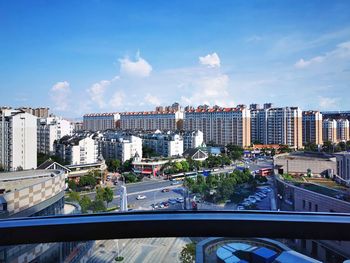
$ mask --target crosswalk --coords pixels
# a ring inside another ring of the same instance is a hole
[[[160,262],[180,262],[179,256],[181,251],[185,244],[190,243],[190,238],[142,238],[140,239],[122,239],[118,241],[116,240],[104,240],[96,241],[93,250],[94,250],[92,255],[88,262],[89,263],[114,262],[118,254],[118,245],[120,256],[124,257],[123,262],[132,262],[139,263],[143,262],[147,263]]]

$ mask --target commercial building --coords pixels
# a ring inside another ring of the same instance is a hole
[[[297,107],[270,108],[271,104],[264,104],[264,109],[251,110],[251,138],[252,142],[256,143],[265,144],[280,144],[287,145],[293,148],[297,149],[302,147],[302,111]]]
[[[133,135],[120,132],[112,131],[106,131],[98,136],[99,153],[107,160],[112,160],[117,159],[124,162],[132,158],[137,154],[142,158],[142,139],[138,137]]]
[[[318,111],[303,111],[302,114],[302,125],[303,143],[304,145],[310,143],[312,143],[317,145],[321,145],[323,144],[322,135],[323,137],[322,128],[322,114]]]
[[[203,132],[199,131],[201,130],[197,130],[195,131],[187,131],[183,132],[182,136],[183,140],[183,145],[184,151],[190,148],[196,148],[202,146],[204,142],[203,136]]]
[[[72,123],[66,120],[59,117],[49,117],[47,118],[39,118],[37,121],[37,152],[45,154],[54,154],[54,141],[60,139],[64,136],[68,135],[72,135],[73,127]]]
[[[336,143],[337,141],[337,124],[336,120],[326,119],[324,119],[323,122],[323,141],[325,142],[329,142]]]
[[[2,109],[0,112],[0,166],[6,171],[11,171],[33,169],[37,168],[37,117],[33,116],[33,115],[20,110]]]
[[[85,114],[83,117],[83,126],[84,130],[91,131],[103,131],[109,129],[114,129],[119,128],[120,124],[119,122],[120,118],[120,114],[118,113],[93,113],[91,114]]]
[[[290,174],[307,175],[309,172],[313,175],[319,175],[328,176],[332,177],[336,170],[336,159],[333,155],[329,155],[324,153],[310,152],[294,152],[292,153],[288,153],[276,155],[274,157],[274,164],[276,169],[278,169],[279,173],[282,174],[286,173]]]
[[[240,105],[234,108],[223,108],[217,107],[213,108],[203,107],[199,107],[196,109],[190,109],[184,113],[184,130],[187,131],[199,130],[203,132],[204,142],[207,143],[212,142],[221,145],[226,145],[230,143],[238,145],[243,147],[250,146],[251,142],[250,137],[250,110],[243,105]]]
[[[141,135],[142,141],[142,145],[152,149],[153,150],[159,155],[165,157],[169,157],[182,156],[184,150],[183,147],[184,145],[183,140],[181,135],[171,132],[162,133],[159,131],[154,132],[156,133],[150,133]]]
[[[55,155],[59,157],[66,163],[70,165],[76,165],[96,163],[98,162],[98,143],[95,139],[95,134],[85,132],[87,133],[76,133],[71,136],[65,136],[60,139],[54,143]]]
[[[335,122],[337,122],[337,141],[339,142],[343,141],[344,142],[349,141],[350,137],[349,136],[349,120],[345,119],[339,119]]]
[[[341,152],[335,154],[337,163],[336,172],[337,176],[338,176],[344,180],[348,183],[350,183],[350,152]]]
[[[287,209],[291,211],[303,212],[350,213],[350,202],[342,200],[343,193],[334,189],[316,184],[302,182],[297,182],[285,181],[277,175],[276,179],[278,202],[278,206],[283,209]],[[299,252],[311,256],[324,262],[345,262],[345,260],[350,258],[350,241],[313,240],[295,239],[293,241],[293,246],[297,248]]]
[[[64,197],[66,186],[66,176],[63,170],[31,170],[27,171],[0,173],[0,219],[23,217],[30,217],[80,213],[80,206],[73,204],[65,204]],[[26,245],[8,246],[0,246],[0,262],[86,262],[87,256],[91,250],[94,241],[88,241],[86,242],[76,242],[46,243]]]
[[[122,130],[141,130],[148,131],[163,130],[172,131],[181,130],[183,126],[183,111],[179,110],[169,109],[171,110],[159,111],[132,112],[125,112],[120,114],[120,126]],[[156,109],[161,110],[161,107]]]

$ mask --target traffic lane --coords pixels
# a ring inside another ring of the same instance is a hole
[[[129,194],[134,193],[151,190],[153,189],[164,188],[171,186],[171,182],[167,180],[162,181],[142,182],[141,182],[133,184],[126,184],[127,192]],[[119,194],[120,186],[124,185],[122,183],[118,183],[118,185],[117,185],[113,188],[112,189],[115,194]],[[83,194],[88,196],[92,199],[94,199],[96,195],[95,191],[90,193],[85,194]]]
[[[170,189],[170,192],[163,192],[160,190],[151,191],[141,194],[146,196],[146,198],[142,200],[138,200],[136,199],[138,194],[128,194],[127,199],[128,199],[128,203],[130,206],[134,206],[136,208],[150,209],[152,204],[161,202],[168,201],[169,198],[174,198],[183,197],[183,191],[181,187]],[[120,197],[118,196],[113,199],[112,203],[114,206],[119,205],[120,205]]]

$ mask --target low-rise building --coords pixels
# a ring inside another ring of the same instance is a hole
[[[196,130],[194,131],[186,131],[182,134],[184,147],[183,145],[184,150],[186,150],[190,148],[196,148],[202,146],[204,142],[203,137],[203,132],[199,131],[201,130]]]
[[[59,140],[55,142],[54,146],[55,150],[55,155],[59,157],[66,163],[70,165],[87,164],[92,163],[96,163],[98,159],[98,143],[95,139],[96,134],[90,133],[77,133],[71,136],[65,136]]]
[[[112,160],[117,159],[124,162],[132,158],[137,154],[142,158],[142,139],[139,137],[133,135],[120,132],[112,131],[108,131],[98,136],[99,151],[102,156],[107,160]]]
[[[336,175],[338,176],[349,183],[350,183],[350,152],[341,152],[335,154],[336,158],[337,165],[336,170]]]
[[[143,146],[150,148],[155,151],[158,155],[165,157],[169,157],[182,156],[183,152],[183,147],[184,145],[182,137],[179,134],[170,132],[166,133],[162,133],[158,131],[154,133],[143,134],[141,137]]]
[[[325,175],[332,176],[336,170],[336,157],[322,153],[308,152],[294,152],[292,153],[280,154],[274,156],[274,165],[276,169],[278,169],[280,174],[286,173],[293,174],[301,174],[305,175],[311,172],[314,175]]]

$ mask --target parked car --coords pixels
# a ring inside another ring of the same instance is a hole
[[[257,201],[261,201],[261,198],[257,195],[256,194],[251,197],[254,197]]]
[[[163,189],[161,190],[163,193],[168,192],[171,190],[168,188]]]
[[[176,201],[179,203],[183,203],[184,202],[184,198],[180,197],[179,197],[175,199],[177,200]]]
[[[139,195],[135,198],[138,200],[141,200],[146,199],[146,196],[144,195]]]
[[[244,210],[244,206],[237,206],[237,210]]]
[[[168,199],[168,203],[172,205],[176,204],[177,202],[177,200],[175,199]]]
[[[252,203],[256,203],[258,201],[252,196],[251,196],[247,199]]]
[[[172,181],[171,185],[177,185],[181,183],[178,181]]]

